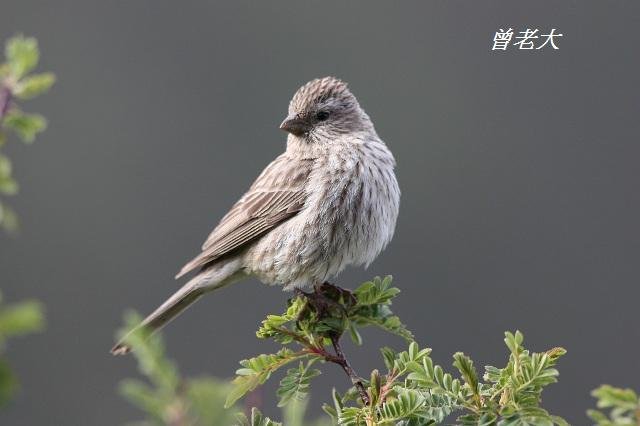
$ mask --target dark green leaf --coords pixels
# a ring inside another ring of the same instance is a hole
[[[300,361],[298,368],[288,370],[286,374],[281,381],[277,393],[279,400],[278,406],[282,407],[293,401],[299,402],[305,400],[308,394],[311,380],[315,377],[321,374],[320,370],[310,368],[316,359],[312,359],[305,364]]]

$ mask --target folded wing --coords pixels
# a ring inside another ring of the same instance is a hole
[[[218,258],[244,247],[276,226],[294,216],[304,207],[307,196],[305,186],[313,165],[313,161],[306,159],[292,159],[283,154],[271,163],[256,180],[249,190],[232,208],[222,219],[202,246],[202,253],[184,266],[175,278],[178,278],[194,270],[205,267]]]

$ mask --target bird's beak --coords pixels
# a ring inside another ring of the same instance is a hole
[[[307,133],[311,130],[311,125],[303,118],[295,114],[291,114],[280,124],[280,129],[297,136],[301,136]]]

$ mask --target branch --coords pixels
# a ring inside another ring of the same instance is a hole
[[[303,338],[294,333],[284,328],[278,328],[282,333],[290,336],[296,341],[305,347],[306,352],[318,355],[322,357],[328,362],[334,363],[340,366],[350,379],[352,383],[357,389],[364,404],[369,405],[369,398],[361,379],[351,366],[344,353],[339,343],[339,337],[332,336],[331,339],[336,355],[327,352],[324,348],[315,346]]]
[[[352,384],[356,387],[365,406],[369,405],[369,397],[360,377],[356,373],[348,361],[339,343],[339,337],[333,336],[332,335],[331,340],[337,356],[334,360],[328,360],[341,366],[342,368],[351,380]]]
[[[304,343],[305,339],[300,339],[294,336],[293,338],[304,345],[310,350],[324,357],[326,361],[334,363],[340,366],[350,379],[352,383],[356,388],[365,406],[369,405],[370,399],[361,379],[351,366],[342,349],[339,342],[342,332],[333,332],[329,336],[336,354],[335,356],[328,352],[323,347],[316,347],[309,342]],[[355,305],[356,301],[352,293],[328,282],[324,282],[321,286],[316,286],[313,293],[306,293],[298,289],[296,293],[304,296],[307,300],[315,309],[321,318],[329,313],[328,305],[338,307],[342,315],[348,316],[348,312],[345,306],[337,300],[334,300],[331,296],[339,298],[347,293]]]

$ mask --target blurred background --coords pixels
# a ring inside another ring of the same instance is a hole
[[[284,149],[285,135],[277,128],[297,87],[313,78],[333,74],[347,81],[397,159],[403,197],[395,240],[368,270],[350,269],[337,282],[350,288],[375,275],[393,274],[403,292],[394,308],[422,344],[434,348],[433,359],[449,367],[453,351],[464,350],[481,366],[506,360],[502,331],[520,329],[533,351],[563,345],[570,353],[560,361],[560,381],[545,393],[544,407],[575,424],[587,424],[584,411],[593,404],[588,392],[602,382],[638,387],[640,238],[638,177],[640,3],[632,1],[426,2],[66,1],[3,0],[0,6],[0,40],[21,32],[38,38],[42,52],[41,69],[54,71],[59,79],[51,92],[26,106],[48,117],[51,126],[34,145],[8,144],[22,192],[10,200],[22,219],[22,232],[15,238],[0,233],[0,287],[8,301],[34,296],[46,304],[47,332],[12,341],[7,353],[23,388],[0,417],[2,425],[116,425],[142,416],[115,392],[121,378],[137,375],[133,358],[113,358],[108,351],[127,307],[147,313],[181,285],[171,278],[265,165]],[[274,349],[253,335],[265,314],[281,311],[288,294],[250,280],[206,298],[165,330],[169,353],[185,375],[233,376],[239,359]],[[530,28],[559,30],[558,49],[490,51],[494,32],[511,27],[515,32]],[[355,367],[362,373],[381,366],[378,346],[405,347],[401,339],[370,330],[362,347],[346,347]],[[328,365],[313,390],[311,404],[318,415],[332,385],[348,386],[341,370]],[[264,392],[266,413],[274,406],[273,382]]]

